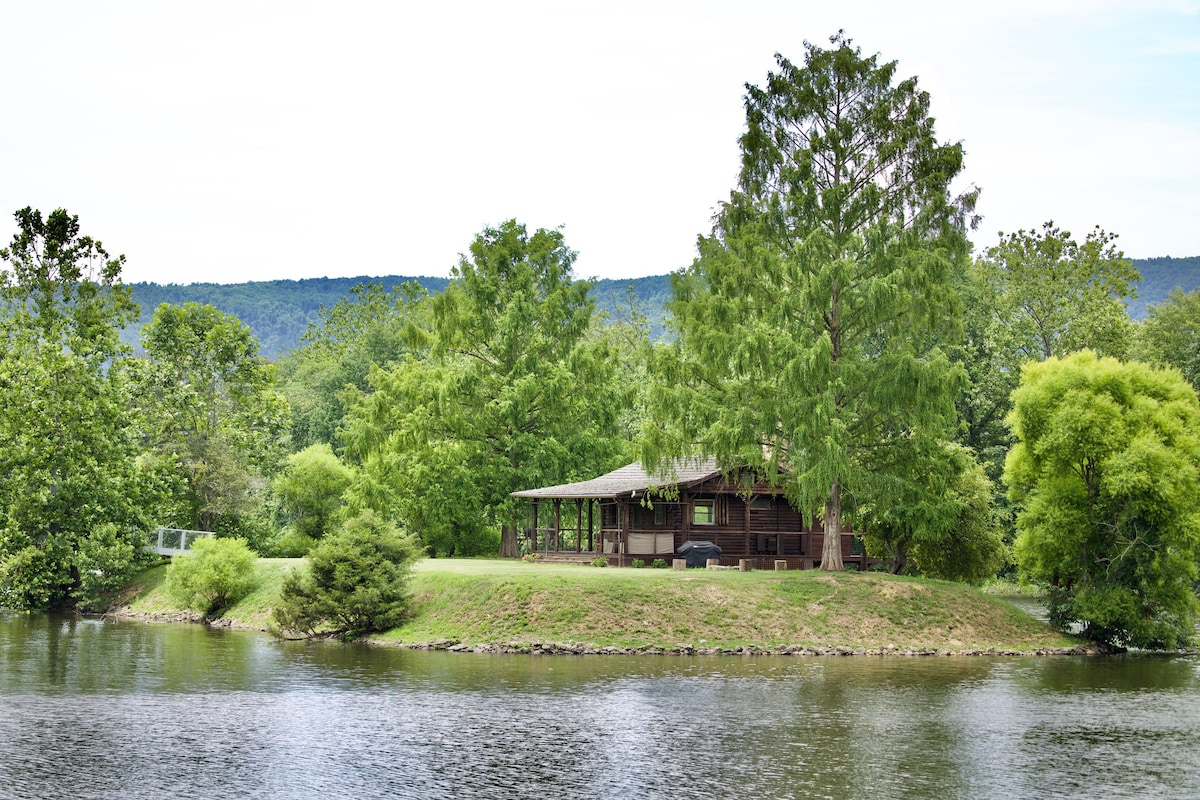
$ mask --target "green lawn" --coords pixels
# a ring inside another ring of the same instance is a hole
[[[426,559],[416,563],[411,580],[413,603],[409,622],[374,638],[385,643],[410,645],[446,639],[467,644],[529,643],[535,641],[623,647],[715,647],[800,645],[957,650],[995,649],[1028,651],[1076,644],[1001,599],[961,584],[876,574],[760,571],[609,568],[487,559]],[[225,613],[234,625],[265,629],[285,571],[303,563],[295,559],[264,559],[259,561],[259,588]],[[179,616],[162,589],[164,566],[143,572],[135,586],[128,612],[170,619]]]

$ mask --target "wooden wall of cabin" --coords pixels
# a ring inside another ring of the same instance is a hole
[[[661,545],[656,553],[645,546],[650,541],[644,534],[672,533],[672,552],[686,541],[711,541],[721,548],[723,559],[746,557],[759,558],[802,558],[819,560],[824,537],[819,517],[806,519],[781,496],[764,494],[746,498],[727,493],[706,493],[675,501],[658,501],[651,507],[643,506],[640,501],[620,501],[628,505],[630,526],[625,539],[631,545],[626,551],[628,556],[644,558],[665,557]],[[691,516],[696,501],[714,503],[713,523],[697,525]],[[843,537],[843,557],[852,558],[858,554],[847,527]]]

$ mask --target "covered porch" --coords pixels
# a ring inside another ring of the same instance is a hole
[[[778,487],[728,482],[710,459],[677,462],[669,475],[649,476],[640,464],[633,464],[592,480],[512,493],[529,500],[529,513],[524,530],[524,552],[537,552],[547,559],[589,561],[602,556],[615,565],[627,566],[636,558],[648,565],[658,558],[670,562],[679,546],[688,541],[710,541],[722,549],[720,564],[731,567],[749,559],[751,567],[773,567],[776,561],[783,561],[788,569],[810,569],[820,565],[824,536],[821,519],[800,514],[787,501]],[[868,562],[860,542],[847,527],[841,534],[843,562],[850,568],[866,569]]]

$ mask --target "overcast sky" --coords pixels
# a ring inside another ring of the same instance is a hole
[[[735,182],[745,83],[762,84],[777,52],[800,62],[805,40],[823,44],[841,27],[867,53],[878,53],[929,90],[939,138],[965,144],[965,181],[982,187],[977,250],[995,243],[999,231],[1036,228],[1049,218],[1082,238],[1095,225],[1120,235],[1118,243],[1130,257],[1200,255],[1200,0],[940,2],[571,2],[212,2],[0,1],[0,239],[11,239],[14,209],[65,207],[112,252],[127,254],[125,280],[170,283],[371,275],[446,275],[477,232],[512,217],[533,227],[562,228],[581,277],[623,278],[665,273],[691,263],[695,241]]]

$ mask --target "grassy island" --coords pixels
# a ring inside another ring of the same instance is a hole
[[[709,570],[607,569],[569,565],[531,564],[518,561],[431,559],[417,563],[412,577],[413,609],[407,623],[370,640],[394,646],[507,646],[554,642],[594,650],[604,648],[720,651],[741,648],[809,647],[876,651],[1031,652],[1074,647],[1080,642],[1056,633],[1005,600],[961,584],[878,574]],[[259,588],[228,610],[219,623],[266,630],[284,571],[299,561],[265,558],[259,562]],[[119,614],[169,620],[198,619],[198,615],[173,608],[162,587],[164,567],[143,572]]]

